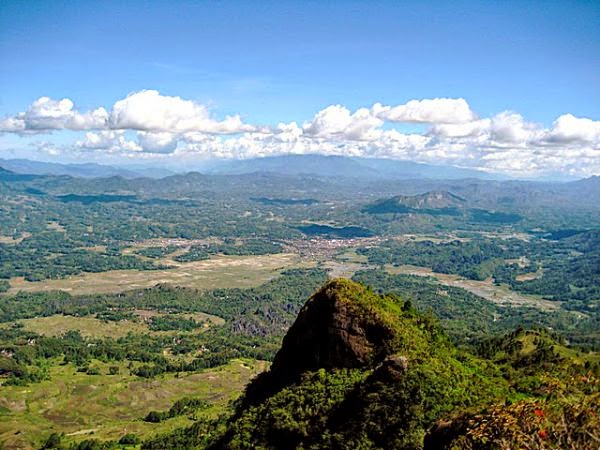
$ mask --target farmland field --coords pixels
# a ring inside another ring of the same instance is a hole
[[[560,302],[546,300],[538,296],[529,295],[523,294],[513,291],[507,286],[494,284],[491,279],[481,281],[475,280],[470,280],[460,276],[434,272],[429,268],[408,265],[398,266],[391,266],[387,265],[386,269],[389,273],[396,274],[400,274],[413,275],[433,278],[443,285],[458,287],[462,288],[494,303],[515,306],[530,306],[544,310],[550,311],[560,309]]]
[[[20,320],[18,323],[23,325],[23,330],[30,331],[45,336],[59,336],[70,330],[78,330],[83,337],[100,338],[110,337],[116,339],[126,336],[130,333],[152,333],[159,334],[164,332],[150,330],[146,322],[142,321],[105,321],[89,316],[83,317],[79,317],[60,315],[41,317]],[[207,314],[201,313],[195,313],[193,314],[171,314],[170,317],[179,317],[206,322],[203,328],[207,328],[212,324],[221,325],[225,322],[221,318]],[[152,311],[140,311],[138,315],[142,318],[161,316],[161,314],[157,314]]]
[[[251,378],[265,369],[266,362],[236,359],[223,366],[198,373],[164,376],[150,380],[144,380],[130,374],[127,364],[119,364],[119,375],[108,375],[108,365],[96,361],[92,363],[100,369],[100,375],[91,375],[77,372],[73,366],[54,365],[50,370],[52,379],[32,386],[3,387],[0,399],[0,439],[5,449],[29,448],[41,445],[45,437],[55,430],[63,431],[70,439],[89,437],[104,439],[118,439],[125,434],[132,433],[147,437],[193,423],[187,416],[178,417],[159,423],[147,423],[142,420],[150,410],[167,410],[177,400],[187,396],[202,399],[208,403],[208,407],[199,413],[206,417],[214,417],[224,410],[228,403],[239,395],[243,387]]]
[[[75,294],[110,293],[122,292],[130,289],[147,288],[162,283],[205,290],[228,287],[249,287],[256,286],[275,277],[284,269],[298,265],[298,256],[291,254],[275,254],[273,255],[243,256],[216,256],[207,260],[179,263],[165,259],[173,268],[162,270],[114,270],[97,273],[85,273],[60,279],[50,279],[33,282],[26,281],[22,278],[14,278],[10,280],[11,288],[9,293],[15,293],[19,291],[32,292],[39,292],[53,290],[60,290]]]

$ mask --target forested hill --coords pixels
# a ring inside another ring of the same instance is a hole
[[[432,191],[426,193],[413,196],[407,196],[401,195],[386,199],[380,200],[364,208],[365,212],[375,214],[390,213],[425,212],[454,213],[458,213],[458,209],[465,207],[466,200],[463,198],[446,191]]]
[[[145,443],[142,448],[185,448],[238,449],[261,448],[283,449],[304,448],[318,449],[333,448],[445,449],[560,448],[596,449],[600,423],[592,407],[599,401],[597,362],[580,356],[555,341],[547,332],[519,329],[507,336],[483,342],[476,353],[468,353],[453,346],[432,316],[418,313],[411,304],[394,295],[379,295],[363,285],[339,278],[329,282],[308,300],[287,334],[270,370],[258,376],[249,386],[230,419],[197,424]]]

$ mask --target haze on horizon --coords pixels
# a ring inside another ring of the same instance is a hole
[[[477,169],[523,177],[548,176],[588,176],[600,174],[600,4],[592,1],[548,2],[455,2],[451,3],[345,2],[176,2],[42,2],[6,0],[0,8],[0,158],[22,158],[58,162],[95,162],[115,164],[184,165],[215,159],[238,159],[287,154],[317,154],[388,158]]]

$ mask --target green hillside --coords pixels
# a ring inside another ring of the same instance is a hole
[[[399,449],[478,448],[597,448],[600,425],[591,405],[598,401],[598,362],[595,355],[581,355],[555,342],[547,332],[518,330],[506,336],[484,341],[473,354],[459,349],[451,343],[432,316],[419,313],[396,295],[379,295],[360,284],[340,278],[329,282],[308,300],[285,337],[269,371],[260,375],[247,387],[245,395],[237,404],[231,417],[209,422],[205,421],[144,443],[142,448],[224,448],[239,449],[262,448],[284,449],[297,448],[395,448]]]

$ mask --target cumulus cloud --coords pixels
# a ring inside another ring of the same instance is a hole
[[[469,138],[473,140],[484,137],[491,144],[499,146],[525,144],[530,141],[540,137],[543,130],[539,125],[525,121],[521,115],[510,111],[506,111],[489,118],[479,119],[464,123],[448,124],[440,124],[432,126],[430,134],[440,137],[451,138]]]
[[[176,149],[178,142],[178,135],[170,132],[154,132],[138,131],[137,136],[139,145],[145,152],[162,153],[171,153]]]
[[[419,123],[447,123],[452,124],[470,122],[476,119],[476,116],[464,98],[455,99],[451,98],[436,98],[434,99],[412,100],[402,105],[394,106],[386,106],[376,103],[372,109],[374,115],[387,121],[394,122]]]
[[[110,114],[110,127],[114,129],[129,129],[145,131],[168,132],[186,132],[193,131],[220,134],[229,134],[254,131],[255,127],[243,123],[239,115],[229,116],[220,121],[210,117],[209,111],[205,106],[189,100],[185,100],[180,97],[165,96],[154,90],[145,90],[133,93],[115,103]]]
[[[154,90],[143,90],[131,94],[115,103],[109,113],[105,108],[100,107],[92,111],[80,112],[74,108],[74,103],[71,99],[54,100],[48,97],[42,97],[34,101],[25,112],[0,120],[0,132],[26,133],[31,132],[47,132],[55,130],[133,130],[149,132],[162,132],[179,133],[193,131],[220,134],[230,134],[255,131],[256,127],[243,123],[239,115],[228,116],[221,120],[213,118],[206,106],[179,97],[165,96]]]
[[[0,120],[0,132],[21,133],[25,131],[25,121],[17,116],[18,117],[6,117]]]
[[[600,122],[568,114],[560,115],[550,127],[528,121],[517,112],[507,111],[488,117],[478,117],[463,98],[441,98],[413,100],[401,105],[387,106],[379,103],[353,111],[340,104],[328,106],[300,124],[296,122],[282,123],[269,127],[245,123],[239,114],[217,119],[205,105],[175,96],[165,96],[154,90],[143,90],[126,96],[107,109],[101,107],[88,111],[79,111],[70,99],[54,100],[43,96],[31,104],[26,111],[0,120],[0,132],[24,135],[35,133],[50,133],[54,130],[86,131],[74,144],[54,146],[47,142],[40,144],[40,151],[65,153],[71,151],[88,154],[93,151],[130,158],[159,158],[168,156],[186,158],[245,158],[283,154],[319,154],[392,158],[439,164],[446,164],[526,175],[560,172],[584,176],[600,173]],[[396,123],[425,124],[429,127],[422,133],[403,133]]]
[[[550,128],[545,128],[539,124],[528,122],[519,114],[512,112],[504,112],[487,119],[482,119],[463,124],[445,124],[432,126],[428,134],[433,137],[431,147],[447,149],[461,147],[460,154],[450,155],[448,151],[441,155],[441,160],[462,165],[526,176],[547,173],[565,173],[573,175],[588,176],[600,173],[600,121],[578,118],[570,114],[559,117]]]
[[[60,147],[55,144],[51,142],[45,141],[39,141],[34,143],[34,145],[38,152],[43,153],[49,156],[53,156],[55,157],[60,155],[64,152]]]
[[[486,119],[475,120],[470,122],[451,124],[446,123],[433,125],[430,131],[431,134],[436,136],[452,138],[467,137],[474,137],[479,136],[489,130],[491,124],[491,120],[486,118]]]
[[[600,141],[600,121],[596,121],[586,118],[580,118],[576,117],[571,114],[565,114],[556,119],[551,130],[549,130],[544,139],[548,142],[559,144],[582,143],[596,143],[597,146]]]
[[[13,117],[8,117],[0,120],[0,132],[33,133],[38,133],[53,130],[65,129],[72,130],[79,130],[100,129],[105,127],[108,119],[108,114],[106,110],[101,107],[91,111],[82,113],[74,109],[74,104],[70,99],[54,100],[48,97],[41,97],[30,105],[27,111],[20,113]]]
[[[523,117],[519,114],[511,112],[503,112],[493,117],[490,123],[490,137],[495,143],[512,145],[521,144],[525,144],[530,141],[534,140],[539,137],[542,131],[541,127],[531,123],[526,122]]]
[[[287,123],[280,123],[276,128],[275,135],[278,140],[282,142],[293,142],[298,140],[303,134],[303,130],[298,126],[296,122]]]
[[[316,113],[311,122],[305,122],[303,126],[304,133],[310,136],[320,138],[339,138],[353,140],[373,140],[378,138],[381,132],[379,129],[384,121],[373,115],[370,110],[366,108],[362,108],[353,113],[346,108],[340,105],[332,105]]]
[[[84,140],[78,141],[75,144],[77,148],[88,150],[104,150],[110,152],[118,152],[122,151],[127,152],[141,152],[143,149],[137,142],[126,139],[124,131],[103,130],[96,132],[86,132]]]

